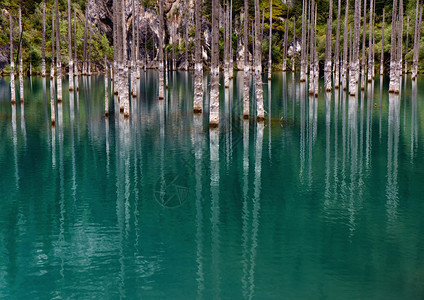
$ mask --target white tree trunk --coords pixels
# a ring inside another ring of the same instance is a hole
[[[367,0],[364,0],[364,8],[363,27],[363,32],[362,39],[363,37],[362,49],[362,53],[361,72],[361,90],[365,90],[365,85],[366,79],[365,81],[366,71],[365,49],[366,47],[366,30],[367,10]],[[371,31],[371,23],[370,25],[370,33]],[[370,8],[372,8],[372,3],[370,6]],[[371,4],[372,2],[372,0],[371,0]]]
[[[212,127],[219,127],[219,43],[219,0],[212,0],[212,34],[211,49],[212,47],[211,56],[211,70],[210,93],[210,108],[209,125]]]
[[[384,73],[384,36],[385,14],[385,10],[383,7],[383,13],[382,30],[381,48],[380,63],[380,75],[383,75]]]
[[[268,80],[271,80],[271,76],[272,60],[272,0],[270,0],[270,21],[269,38],[269,46],[268,63]]]
[[[257,121],[263,121],[264,119],[263,93],[262,72],[261,58],[262,46],[262,37],[260,27],[260,15],[259,0],[255,0],[255,29],[256,33],[255,46],[255,68],[254,72],[255,78],[255,92],[256,96],[257,116]]]
[[[230,35],[229,48],[230,46],[229,53],[229,78],[230,80],[233,79],[233,73],[234,69],[233,58],[234,54],[233,52],[232,33],[232,0],[230,0],[230,21],[229,25],[230,29]]]
[[[391,40],[390,61],[390,68],[389,89],[389,93],[393,93],[395,89],[396,83],[396,68],[397,70],[396,64],[397,60],[396,56],[397,52],[396,50],[397,38],[397,29],[398,25],[397,20],[398,22],[397,13],[397,5],[398,1],[394,0],[393,2],[392,17],[392,25]]]
[[[228,1],[225,6],[224,13],[225,14],[224,21],[225,26],[224,27],[224,86],[225,88],[229,88],[229,63],[228,59],[229,55],[229,25],[228,27],[229,21],[229,14]]]
[[[61,60],[60,39],[60,33],[58,4],[58,0],[55,0],[55,8],[56,38],[56,63],[57,83],[57,99],[58,103],[62,102],[62,81],[61,64]]]
[[[333,4],[332,0],[330,0],[329,3],[329,17],[327,21],[326,41],[325,58],[324,75],[325,73],[325,89],[327,92],[331,91],[332,87],[331,77],[332,67],[332,24]]]
[[[15,75],[14,56],[13,37],[13,21],[11,13],[9,11],[9,20],[10,40],[10,68],[11,84],[10,82],[11,90],[11,103],[14,104],[16,103],[16,99],[15,82]]]
[[[345,13],[344,28],[343,54],[343,58],[340,75],[341,75],[341,82],[343,90],[346,90],[347,84],[347,75],[348,55],[348,18],[349,0],[347,0],[346,3]]]
[[[164,30],[163,9],[163,0],[159,0],[159,49],[159,53],[158,57],[159,61],[158,68],[159,66],[159,100],[164,99],[165,90],[164,81],[164,63],[163,58],[164,38],[164,34],[165,34]]]
[[[19,73],[20,93],[20,101],[23,102],[24,102],[24,96],[23,77],[23,58],[22,51],[23,53],[22,40],[22,33],[23,35],[22,28],[22,23],[21,6],[19,6]]]
[[[45,0],[43,0],[43,22],[42,43],[42,77],[46,77],[46,72],[45,55],[45,32],[46,26],[45,22],[46,20],[45,16],[46,6]]]
[[[361,0],[355,0],[354,23],[354,35],[352,49],[352,62],[349,71],[350,78],[349,79],[349,94],[352,96],[356,95],[356,91],[359,79],[359,61],[360,27],[360,22],[361,4]]]
[[[71,11],[71,0],[68,0],[68,44],[69,64],[69,91],[73,91],[74,89],[74,78],[73,71],[74,67],[73,65],[72,46],[72,23],[71,18],[72,20]]]
[[[301,82],[305,82],[307,77],[306,72],[306,63],[307,65],[306,59],[307,61],[306,54],[306,47],[307,49],[306,36],[307,31],[306,29],[307,15],[307,11],[306,7],[307,5],[307,1],[303,0],[302,11],[302,31],[301,44],[301,59],[300,76],[300,80]]]
[[[412,70],[412,74],[411,76],[412,80],[415,80],[417,76],[418,70],[419,47],[419,45],[421,37],[421,29],[422,21],[423,7],[418,7],[418,0],[417,2],[417,8],[416,25],[414,37],[413,63]],[[419,14],[418,12],[419,9]]]
[[[105,60],[104,58],[105,64],[105,72],[104,76],[105,90],[105,117],[108,117],[109,113],[108,106],[109,106],[108,99],[109,98],[108,91],[108,77],[107,62],[107,58],[105,54]]]
[[[74,59],[75,57],[74,68],[75,86],[75,90],[78,91],[79,91],[79,85],[78,70],[78,66],[77,47],[77,20],[76,9],[74,6]]]
[[[249,54],[249,50],[248,23],[249,25],[248,20],[249,11],[248,0],[244,0],[244,31],[243,36],[244,50],[244,60],[243,64],[244,68],[243,79],[243,118],[248,120],[249,116],[249,65],[248,60]]]
[[[203,106],[203,69],[202,46],[201,32],[202,20],[202,0],[195,0],[195,80],[194,100],[193,109],[194,113],[201,113]]]

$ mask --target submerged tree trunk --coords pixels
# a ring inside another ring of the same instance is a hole
[[[202,0],[195,0],[195,65],[194,100],[193,109],[194,113],[201,113],[203,105],[203,69],[202,46],[202,33],[201,29],[202,25]]]
[[[415,80],[417,76],[418,66],[419,51],[419,47],[421,36],[421,30],[422,20],[423,8],[422,6],[418,7],[418,0],[417,2],[416,17],[416,21],[414,37],[414,42],[413,59],[412,74],[411,76],[412,80]]]
[[[71,0],[68,0],[68,45],[69,65],[69,91],[73,91],[74,89],[74,85],[73,66],[72,47],[72,23],[71,18],[72,20],[71,11]]]
[[[270,20],[269,37],[269,46],[268,63],[268,80],[271,80],[271,76],[272,58],[272,0],[270,0]]]
[[[339,56],[340,52],[340,28],[341,8],[341,0],[339,0],[338,3],[338,9],[337,24],[336,41],[335,45],[334,66],[334,70],[335,74],[334,79],[334,86],[336,89],[339,88],[339,84],[340,78],[339,79],[340,69],[340,60]]]
[[[385,8],[383,8],[383,12],[382,29],[381,47],[380,64],[380,75],[383,75],[384,73],[384,37],[385,13]]]
[[[58,0],[55,0],[55,9],[56,29],[56,62],[57,82],[57,101],[60,102],[62,101],[62,79],[61,60],[60,39],[60,29],[58,4]]]
[[[15,75],[14,56],[13,37],[13,19],[11,14],[9,11],[9,20],[10,40],[10,72],[11,80],[10,84],[11,88],[11,103],[14,104],[16,103],[16,99],[15,82]]]
[[[341,70],[341,82],[343,90],[346,90],[347,86],[347,76],[348,56],[348,18],[349,0],[346,1],[345,16],[344,27],[343,56],[343,60]]]
[[[219,126],[219,0],[212,0],[212,30],[211,53],[211,64],[210,103],[210,115],[209,124],[211,127],[215,127]]]
[[[24,96],[23,77],[23,60],[22,51],[23,53],[22,40],[23,31],[22,28],[22,18],[21,7],[19,4],[19,73],[20,93],[20,101],[23,102],[24,102]]]
[[[367,10],[367,0],[364,0],[364,11],[363,22],[362,49],[362,53],[361,72],[361,90],[365,90],[366,63],[365,57],[366,51],[365,53],[366,43],[366,30]],[[372,0],[371,1],[370,9],[371,7],[372,9]],[[371,31],[371,23],[370,25],[370,33]]]
[[[333,21],[332,23],[333,5],[332,0],[330,0],[329,3],[329,17],[327,21],[326,39],[325,60],[324,75],[325,73],[325,90],[327,91],[331,91],[332,87],[331,79],[332,63],[332,27]]]
[[[306,39],[307,28],[306,30],[307,11],[306,7],[307,5],[307,0],[303,0],[302,11],[302,24],[301,51],[301,58],[300,77],[300,81],[305,83],[306,79],[306,63],[307,65],[306,58],[306,50],[307,46]]]
[[[255,0],[255,29],[257,36],[255,42],[256,43],[255,50],[255,69],[254,73],[255,77],[255,89],[256,97],[257,117],[257,121],[264,121],[263,93],[262,78],[262,63],[261,59],[262,47],[262,37],[260,27],[260,13],[259,0]]]
[[[46,5],[45,0],[43,0],[43,15],[42,34],[42,77],[46,77],[46,73],[45,54],[45,37],[46,23],[45,25],[46,20],[45,13],[46,9]]]
[[[397,43],[397,27],[398,23],[397,10],[397,6],[398,0],[394,0],[393,2],[392,15],[392,25],[391,40],[390,61],[390,72],[389,89],[389,93],[393,93],[395,91],[396,81],[396,69],[397,69],[396,65],[397,59],[396,57],[397,53],[396,49]]]
[[[249,13],[248,0],[244,0],[244,26],[243,24],[244,30],[243,34],[244,52],[244,59],[243,66],[244,64],[243,85],[243,118],[248,120],[249,116],[249,62],[248,64],[249,50],[248,52],[249,46],[248,26],[249,22],[248,19]]]
[[[360,33],[360,22],[361,4],[361,0],[355,0],[354,23],[354,35],[352,49],[352,62],[349,71],[350,78],[349,79],[349,94],[353,97],[356,93],[356,89],[358,84],[359,78],[359,55]]]
[[[164,41],[164,33],[165,35],[164,29],[163,8],[163,0],[159,0],[158,4],[159,6],[159,51],[158,56],[159,62],[159,100],[164,99],[165,90],[164,81],[164,59],[163,55]]]

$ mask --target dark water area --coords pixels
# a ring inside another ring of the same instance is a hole
[[[68,81],[64,81],[63,103],[56,105],[56,126],[52,127],[50,121],[50,81],[37,77],[25,79],[25,104],[10,105],[9,78],[0,78],[0,299],[98,298],[102,299],[133,298],[186,299],[200,298],[315,299],[424,299],[424,77],[412,83],[409,76],[402,79],[401,95],[388,95],[388,78],[378,78],[354,98],[340,90],[326,95],[321,81],[319,98],[309,98],[307,86],[299,82],[299,75],[275,73],[271,82],[264,80],[265,123],[242,119],[242,73],[237,74],[228,90],[221,84],[219,129],[210,129],[208,125],[208,79],[205,75],[204,114],[193,115],[193,73],[171,72],[166,100],[158,101],[158,74],[150,70],[138,80],[138,96],[131,101],[131,118],[124,119],[109,82],[109,118],[104,117],[104,76],[80,77],[80,92],[68,93]]]

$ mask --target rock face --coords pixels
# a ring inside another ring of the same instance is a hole
[[[5,45],[0,47],[0,73],[9,63],[10,49],[9,45]]]

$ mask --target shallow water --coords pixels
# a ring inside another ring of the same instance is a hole
[[[166,100],[157,101],[157,72],[150,71],[140,77],[138,97],[132,103],[130,120],[125,120],[119,114],[119,105],[110,97],[110,118],[104,118],[104,77],[80,78],[80,93],[64,93],[63,103],[56,106],[56,127],[50,125],[50,83],[36,77],[25,81],[25,105],[10,106],[9,78],[0,79],[0,298],[147,298],[188,299],[193,298],[326,299],[421,299],[424,295],[424,111],[424,78],[420,77],[416,86],[404,78],[401,96],[388,96],[388,78],[378,79],[355,98],[339,92],[324,94],[322,84],[318,100],[308,97],[298,75],[274,73],[271,85],[264,83],[264,100],[268,118],[262,123],[242,120],[242,73],[237,75],[229,91],[221,90],[221,124],[217,131],[208,128],[208,91],[205,92],[204,114],[196,117],[192,115],[193,76],[182,72],[171,74]]]

